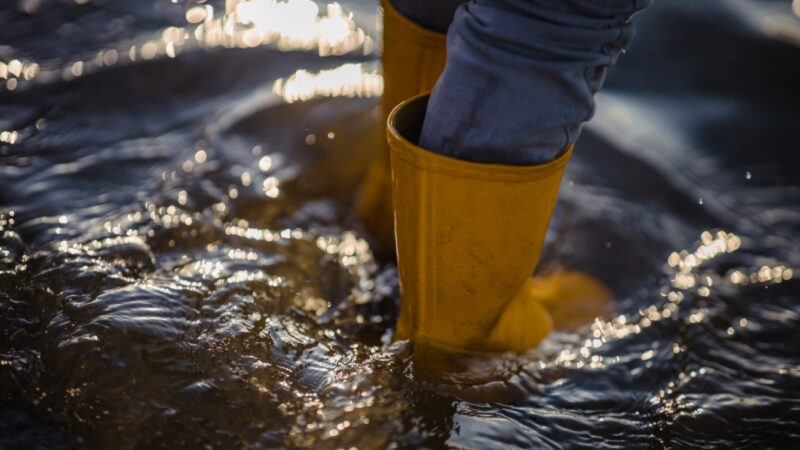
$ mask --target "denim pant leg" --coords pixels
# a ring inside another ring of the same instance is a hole
[[[544,162],[554,158],[577,139],[583,123],[591,118],[594,112],[593,96],[604,83],[607,68],[615,63],[632,38],[634,30],[629,18],[652,0],[472,0],[457,9],[448,33],[447,65],[431,95],[420,141],[421,146],[432,151],[468,161],[522,165]]]

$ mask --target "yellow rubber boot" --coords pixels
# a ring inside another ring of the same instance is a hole
[[[382,56],[384,83],[382,126],[385,126],[389,112],[403,100],[432,89],[444,68],[446,56],[446,35],[425,29],[405,18],[386,0],[382,0],[383,18],[383,52]],[[388,148],[382,147],[377,150],[376,157],[360,190],[358,202],[356,206],[359,220],[370,234],[376,239],[384,251],[390,250],[394,243],[393,220],[390,175],[390,162]]]
[[[447,350],[463,352],[489,352],[510,351],[521,353],[537,345],[553,328],[552,318],[532,289],[531,275],[537,264],[564,170],[572,152],[570,147],[554,160],[540,165],[516,166],[467,162],[433,153],[416,146],[427,104],[427,95],[422,95],[403,103],[390,114],[387,133],[391,157],[398,262],[401,284],[402,302],[396,337]]]

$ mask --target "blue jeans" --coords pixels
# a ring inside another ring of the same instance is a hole
[[[593,95],[602,87],[608,67],[614,64],[632,39],[634,31],[630,18],[653,0],[473,0],[466,2],[451,0],[392,0],[395,7],[410,19],[430,29],[441,30],[453,18],[448,30],[446,67],[432,92],[419,144],[424,148],[452,157],[475,162],[526,165],[548,161],[574,143],[580,134],[582,124],[590,119],[594,112]]]

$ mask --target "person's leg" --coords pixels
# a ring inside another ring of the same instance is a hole
[[[396,336],[423,344],[466,351],[526,351],[546,336],[553,324],[542,294],[543,284],[532,281],[564,169],[582,124],[592,116],[594,106],[593,95],[603,83],[607,66],[612,65],[633,34],[628,18],[650,0],[474,0],[459,8],[448,33],[447,64],[429,99],[418,97],[397,107],[389,118],[388,140],[392,151],[392,179],[399,269],[403,298]],[[559,283],[581,283],[580,289],[554,291],[560,296],[609,295],[590,277],[566,277]]]

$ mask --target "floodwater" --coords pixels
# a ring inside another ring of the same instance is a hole
[[[610,78],[567,172],[540,270],[579,269],[598,276],[614,290],[616,313],[575,331],[556,333],[528,356],[485,362],[498,372],[486,385],[439,387],[416,379],[408,345],[391,342],[399,295],[395,266],[374,256],[351,212],[353,195],[382,132],[377,125],[380,90],[375,4],[367,0],[334,5],[256,0],[204,1],[19,0],[3,2],[0,22],[0,448],[443,448],[796,448],[800,443],[800,168],[800,32],[787,1],[662,0],[640,16],[638,37]]]

